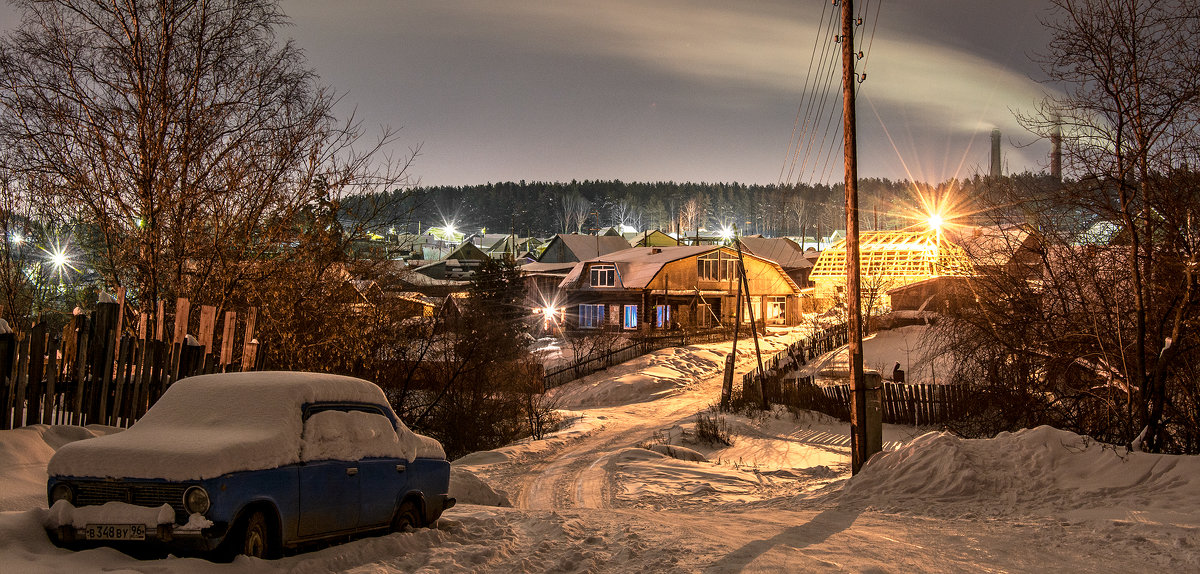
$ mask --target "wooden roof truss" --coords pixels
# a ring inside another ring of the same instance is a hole
[[[934,231],[915,232],[911,231],[876,231],[862,233],[860,237],[860,267],[863,278],[873,277],[917,280],[947,275],[960,276],[969,276],[974,274],[972,266],[964,250],[950,242],[941,234]],[[844,238],[823,252],[809,275],[810,279],[844,278],[846,273],[845,263],[846,243]]]

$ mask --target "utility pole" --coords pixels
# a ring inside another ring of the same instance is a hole
[[[866,391],[863,368],[861,311],[860,306],[860,264],[856,142],[855,92],[857,81],[855,66],[854,31],[855,23],[852,0],[841,0],[842,13],[840,41],[842,45],[845,182],[846,214],[846,294],[848,321],[848,349],[852,391],[851,428],[852,473],[857,473],[869,457],[866,422],[867,418]]]

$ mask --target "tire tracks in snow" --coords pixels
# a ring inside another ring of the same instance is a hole
[[[697,383],[680,389],[659,400],[594,410],[596,414],[605,417],[605,425],[593,434],[558,451],[529,470],[530,480],[523,485],[514,502],[517,508],[548,510],[582,508],[592,509],[616,507],[615,494],[620,487],[611,469],[614,464],[613,456],[623,449],[636,446],[652,437],[656,431],[682,423],[718,400],[723,374],[723,366],[698,379]],[[735,379],[756,366],[755,355],[749,354],[736,363]]]

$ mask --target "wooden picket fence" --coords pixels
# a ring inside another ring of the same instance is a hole
[[[59,424],[128,426],[142,416],[173,382],[195,374],[263,369],[263,351],[254,337],[258,310],[252,307],[243,315],[231,310],[223,314],[221,330],[217,331],[217,308],[203,305],[194,314],[188,299],[177,299],[172,336],[166,337],[164,305],[161,301],[152,313],[127,313],[123,289],[115,302],[98,302],[94,313],[74,315],[60,331],[48,329],[46,322],[37,322],[28,332],[0,333],[0,427],[5,429],[40,423]],[[126,315],[137,317],[136,329],[122,323]],[[195,337],[189,337],[189,324],[197,326]],[[198,320],[189,322],[192,315],[198,315]]]
[[[962,419],[968,415],[971,398],[967,385],[911,384],[883,382],[882,417],[884,423],[919,426],[936,425]],[[796,397],[797,408],[819,411],[842,420],[849,420],[852,390],[849,384],[821,387],[815,386],[809,378],[785,380],[781,390],[783,397]]]
[[[842,323],[816,330],[809,335],[788,345],[784,350],[777,353],[765,361],[762,370],[756,368],[742,376],[742,390],[756,379],[761,380],[769,402],[780,402],[772,397],[780,394],[777,387],[785,374],[791,372],[806,364],[810,360],[835,350],[847,342],[848,330],[846,324]]]
[[[630,342],[617,348],[595,352],[580,358],[568,365],[545,373],[542,377],[543,388],[547,390],[610,367],[658,350],[666,348],[719,342],[731,339],[733,331],[729,328],[698,331],[679,330],[661,334],[634,337]]]
[[[786,375],[799,369],[809,362],[846,344],[848,336],[846,325],[840,324],[816,332],[794,343],[765,362],[763,370],[755,369],[743,376],[741,389],[735,389],[735,397],[756,380],[761,383],[766,402],[821,412],[843,420],[849,420],[852,390],[848,384],[825,386],[816,385],[811,377],[787,378]],[[935,425],[969,416],[969,407],[978,407],[977,402],[972,403],[967,385],[907,384],[884,382],[882,400],[883,422],[893,424],[920,425]]]

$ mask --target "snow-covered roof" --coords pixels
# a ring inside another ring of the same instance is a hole
[[[805,256],[799,245],[789,239],[785,238],[743,237],[741,241],[745,249],[758,256],[775,262],[785,269],[803,269],[812,267],[812,262]]]
[[[298,462],[302,454],[303,404],[334,401],[389,405],[381,388],[365,380],[336,375],[294,372],[249,372],[193,376],[171,385],[144,417],[124,432],[71,443],[60,449],[47,465],[49,475],[66,476],[152,478],[171,480],[201,480],[232,472],[272,468]],[[411,460],[419,456],[444,456],[437,442],[413,433],[400,422],[394,455]]]
[[[579,279],[585,268],[592,264],[610,263],[616,266],[618,287],[629,289],[645,289],[666,264],[686,258],[698,256],[723,249],[732,250],[727,247],[707,245],[659,247],[635,247],[611,253],[576,264],[559,285],[560,289],[568,288]],[[746,252],[745,257],[754,258],[771,265],[777,269],[782,277],[795,289],[799,289],[778,264]]]
[[[572,234],[557,234],[551,243],[557,241],[578,260],[581,261],[617,251],[627,249],[631,246],[622,236],[599,236]],[[551,250],[549,245],[545,251]]]
[[[545,273],[551,274],[556,273],[567,274],[577,263],[573,262],[563,263],[551,263],[531,262],[520,266],[520,270],[522,274]]]

